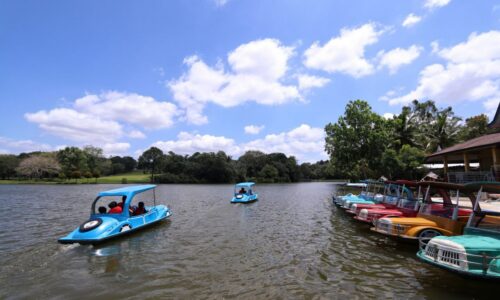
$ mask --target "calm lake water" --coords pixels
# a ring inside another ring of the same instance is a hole
[[[260,201],[247,205],[229,203],[232,191],[231,185],[162,185],[157,188],[157,202],[169,205],[174,213],[170,220],[130,236],[100,246],[60,245],[55,241],[87,219],[91,203],[98,191],[119,187],[115,185],[0,185],[0,203],[3,213],[0,223],[0,298],[102,299],[191,298],[301,299],[322,298],[336,299],[391,298],[436,299],[441,298],[470,299],[498,295],[498,284],[468,280],[422,263],[416,259],[417,245],[405,245],[370,232],[368,226],[357,223],[330,202],[336,187],[334,183],[300,183],[292,184],[258,185]]]

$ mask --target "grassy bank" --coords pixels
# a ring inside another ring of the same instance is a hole
[[[86,179],[86,178],[66,180],[55,179],[49,180],[14,180],[0,180],[0,184],[76,184],[96,184],[94,183],[103,184],[111,184],[134,183],[150,183],[150,174],[143,174],[142,171],[136,171],[134,172],[114,175],[108,176],[104,176],[96,179],[94,178]]]

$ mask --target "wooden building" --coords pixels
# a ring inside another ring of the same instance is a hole
[[[500,133],[494,133],[472,139],[438,151],[426,157],[425,162],[429,164],[436,163],[443,164],[443,171],[445,179],[451,182],[463,182],[487,180],[500,181]],[[488,126],[490,128],[500,128],[500,103],[494,118]],[[463,171],[449,171],[449,164],[463,164]],[[479,164],[479,168],[472,170],[470,166],[471,162]]]

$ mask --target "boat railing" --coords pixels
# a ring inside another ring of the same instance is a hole
[[[478,267],[482,269],[483,275],[487,275],[488,270],[491,263],[500,259],[500,256],[493,256],[489,255],[485,252],[481,252],[480,254],[475,254],[459,251],[455,248],[449,247],[442,245],[438,245],[434,244],[428,245],[428,243],[431,238],[420,238],[419,241],[419,246],[424,252],[426,256],[430,257],[437,263],[441,262],[445,264],[454,266],[460,268],[461,266],[461,261],[465,265],[469,266],[474,266]],[[475,258],[475,260],[471,260]],[[470,271],[470,267],[468,268]]]

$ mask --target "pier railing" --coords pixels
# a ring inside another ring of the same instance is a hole
[[[448,182],[457,183],[464,183],[476,181],[496,181],[496,179],[493,172],[491,171],[474,171],[462,172],[456,171],[454,172],[449,172],[447,175]]]

